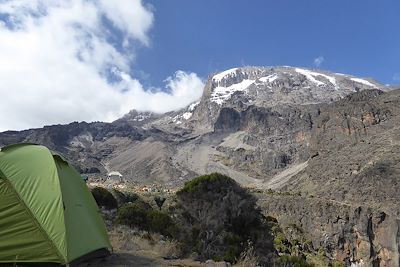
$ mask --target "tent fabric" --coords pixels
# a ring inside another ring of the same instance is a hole
[[[1,262],[23,262],[33,258],[41,262],[54,262],[58,261],[58,257],[53,248],[54,247],[48,245],[47,240],[43,233],[31,219],[22,203],[21,203],[13,189],[9,186],[5,180],[0,178],[0,251],[0,256]]]
[[[79,174],[64,161],[56,160],[56,165],[58,170],[63,198],[66,207],[64,213],[67,236],[68,261],[71,261],[95,250],[103,248],[105,244],[109,243],[103,221],[99,218],[97,205],[91,194],[88,190],[86,185]]]
[[[2,148],[0,152],[0,263],[11,262],[44,262],[66,264],[100,249],[111,250],[104,223],[99,215],[96,203],[79,174],[63,159],[59,155],[54,155],[44,146],[29,144],[20,144]]]

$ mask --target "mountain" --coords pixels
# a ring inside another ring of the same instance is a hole
[[[90,173],[104,173],[111,170],[116,170],[122,173],[127,179],[147,183],[156,181],[175,186],[197,175],[217,171],[227,174],[243,183],[258,183],[273,176],[289,166],[304,162],[309,156],[308,144],[302,141],[310,131],[314,119],[318,114],[317,103],[328,103],[354,92],[367,89],[386,88],[375,81],[362,79],[351,76],[321,71],[287,67],[247,67],[228,70],[211,76],[208,80],[201,100],[180,111],[161,114],[132,111],[113,123],[74,123],[67,125],[48,126],[43,128],[18,132],[6,132],[0,135],[0,145],[17,142],[31,142],[44,144],[52,149],[62,153],[73,162],[80,171]]]
[[[57,125],[17,132],[11,131],[0,133],[0,145],[21,142],[30,142],[43,144],[65,156],[82,172],[88,173],[92,176],[103,176],[109,171],[120,171],[127,180],[148,184],[158,182],[170,187],[176,187],[198,175],[214,172],[220,172],[253,189],[265,214],[275,216],[282,226],[296,224],[312,242],[314,247],[321,247],[329,257],[336,258],[358,266],[398,266],[400,237],[399,209],[400,199],[397,193],[400,189],[400,90],[393,90],[373,80],[319,70],[287,67],[244,67],[229,70],[209,76],[201,100],[181,110],[163,114],[133,111],[113,123],[72,123],[68,125]]]
[[[207,82],[201,100],[182,110],[165,114],[132,111],[113,123],[72,123],[68,125],[47,126],[41,129],[33,129],[20,132],[5,132],[0,135],[0,145],[18,142],[30,142],[43,144],[65,155],[83,173],[105,173],[112,170],[120,171],[127,179],[144,183],[161,182],[171,186],[176,186],[196,175],[217,171],[227,174],[244,184],[260,184],[289,167],[304,163],[310,156],[310,142],[303,142],[308,139],[312,131],[314,121],[320,116],[319,105],[333,102],[351,93],[368,89],[386,88],[373,80],[362,79],[347,75],[315,70],[287,67],[246,67],[232,69],[210,76]]]

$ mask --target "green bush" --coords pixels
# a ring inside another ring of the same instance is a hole
[[[121,206],[124,204],[128,203],[132,203],[139,199],[138,195],[134,194],[136,193],[126,192],[122,192],[118,190],[114,189],[111,190],[112,195],[116,198],[117,201],[119,206]]]
[[[147,214],[149,210],[148,207],[141,202],[137,202],[137,203],[128,204],[124,204],[118,211],[116,222],[119,224],[123,224],[133,228],[133,227],[137,227],[140,229],[145,230],[149,230],[148,225],[147,218]]]
[[[92,189],[91,192],[98,206],[100,206],[104,207],[108,209],[114,209],[118,207],[118,203],[114,196],[106,189],[101,187],[96,187]]]
[[[126,203],[133,202],[134,202],[139,199],[138,195],[134,193],[128,192],[126,193],[124,193],[125,199],[124,199]]]
[[[202,192],[210,189],[214,191],[219,189],[224,188],[228,185],[232,185],[237,183],[229,177],[225,175],[217,173],[211,173],[213,174],[200,176],[188,182],[186,182],[183,188],[177,192],[177,195],[184,193],[189,193]],[[215,187],[212,185],[221,185],[221,187]]]
[[[162,212],[156,210],[152,210],[147,213],[147,219],[149,226],[149,230],[153,232],[161,233],[163,235],[170,237],[175,237],[177,236],[179,231],[178,228],[172,219],[169,215]]]
[[[332,267],[345,267],[345,263],[341,261],[337,260],[333,260],[332,263]]]
[[[229,234],[224,238],[224,242],[227,246],[223,255],[222,260],[233,263],[237,261],[237,259],[240,255],[240,254],[243,250],[243,238],[238,235],[233,234]]]
[[[206,260],[211,258],[215,260],[224,260],[233,263],[237,261],[243,251],[246,247],[247,241],[251,241],[254,245],[256,254],[264,255],[269,253],[273,254],[273,245],[266,219],[262,215],[260,210],[257,206],[255,197],[242,187],[234,180],[225,175],[216,173],[211,173],[213,174],[200,176],[186,183],[184,187],[177,192],[177,209],[179,225],[184,229],[187,237],[183,242],[186,249],[196,251],[202,260]]]
[[[116,223],[126,225],[133,228],[134,227],[151,232],[155,232],[170,237],[175,237],[179,234],[179,230],[177,226],[169,215],[165,213],[155,210],[153,210],[151,206],[145,202],[139,200],[133,203],[128,204],[124,204],[118,211]]]
[[[308,263],[305,258],[294,256],[283,255],[278,259],[278,263],[282,264],[283,266],[294,267],[314,267],[314,264]]]
[[[275,236],[274,241],[274,245],[276,250],[280,253],[290,253],[290,248],[291,246],[289,242],[286,238],[284,234],[283,233],[279,233]]]

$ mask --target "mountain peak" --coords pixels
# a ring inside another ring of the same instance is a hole
[[[247,67],[233,68],[216,74],[209,79],[210,88],[208,96],[212,102],[221,105],[225,104],[233,95],[238,94],[249,96],[254,101],[258,99],[263,98],[278,100],[273,95],[278,94],[283,101],[296,102],[302,98],[299,94],[308,95],[305,104],[312,102],[322,102],[344,96],[352,92],[368,89],[384,88],[384,86],[375,81],[360,78],[349,75],[329,72],[327,71],[285,66],[280,66],[276,67]],[[295,97],[290,101],[289,95]]]

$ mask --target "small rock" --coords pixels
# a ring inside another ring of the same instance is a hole
[[[205,262],[205,267],[231,267],[231,264],[228,262],[223,261],[219,262],[216,262],[210,259]]]
[[[192,254],[191,252],[190,258],[194,260],[199,260],[199,254],[197,252],[193,252]]]

